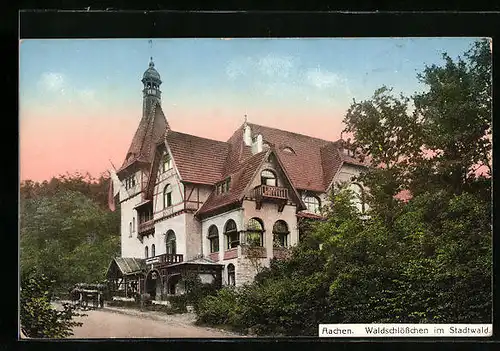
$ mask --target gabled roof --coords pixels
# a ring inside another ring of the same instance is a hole
[[[269,150],[261,152],[252,156],[242,163],[233,173],[229,175],[231,179],[230,187],[230,191],[222,194],[216,194],[215,189],[199,210],[197,211],[197,215],[202,215],[213,211],[219,208],[238,202],[242,201],[249,186],[253,180],[257,175],[260,168],[263,163],[271,154],[275,154],[278,165],[282,169],[286,179],[286,182],[292,185],[292,193],[298,202],[298,208],[305,208],[299,195],[291,182],[288,172],[284,167],[274,147]]]
[[[144,259],[128,257],[117,257],[113,259],[108,268],[107,274],[108,276],[113,265],[117,265],[116,266],[122,275],[133,275],[142,272],[146,267]]]
[[[181,177],[182,181],[205,184],[213,184],[217,182],[222,178],[224,170],[224,165],[228,154],[229,146],[227,143],[219,141],[195,136],[169,130],[166,134],[165,139],[170,149],[177,169]]]
[[[126,158],[119,171],[120,172],[135,162],[151,163],[154,155],[156,144],[163,139],[166,129],[168,125],[160,104],[157,102],[153,104],[149,114],[145,114],[141,119],[126,156]]]
[[[230,191],[222,194],[216,194],[215,189],[197,212],[197,215],[208,213],[214,210],[234,203],[242,200],[245,191],[247,187],[253,179],[259,167],[262,163],[268,153],[269,152],[262,152],[252,156],[243,163],[231,174]]]
[[[264,141],[276,149],[278,155],[288,173],[295,188],[319,192],[326,191],[333,178],[343,164],[341,163],[348,163],[366,166],[366,165],[353,158],[346,155],[341,151],[341,143],[329,141],[309,136],[255,124],[248,123],[251,129],[252,136],[261,134]],[[231,161],[227,164],[231,164],[240,159],[245,159],[250,151],[250,147],[241,147],[239,142],[243,143],[243,125],[233,135],[229,141],[232,147],[231,154]],[[294,152],[292,153],[285,151],[284,148],[291,148]]]

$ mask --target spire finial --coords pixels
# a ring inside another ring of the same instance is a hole
[[[244,123],[247,124],[247,114],[244,114]]]

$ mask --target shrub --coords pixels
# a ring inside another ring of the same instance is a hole
[[[63,311],[55,310],[51,304],[53,281],[49,280],[45,275],[33,272],[29,272],[21,277],[20,311],[21,327],[22,331],[27,337],[36,338],[64,338],[73,335],[72,329],[76,326],[81,326],[83,323],[74,321],[72,317],[79,316],[84,316],[84,314],[76,313],[73,306],[69,304],[63,304]]]

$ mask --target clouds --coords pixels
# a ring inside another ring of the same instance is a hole
[[[272,52],[262,56],[255,56],[241,57],[228,62],[226,66],[226,76],[231,81],[249,85],[251,89],[267,96],[290,96],[302,97],[309,102],[311,96],[325,93],[331,98],[332,93],[336,95],[340,93],[344,94],[350,94],[347,79],[339,73],[324,69],[319,66],[313,67],[303,64],[298,56],[286,55],[279,55]]]
[[[342,77],[336,73],[328,71],[322,70],[318,67],[318,68],[308,70],[306,73],[306,77],[307,83],[319,89],[331,88],[342,85],[346,85],[347,83],[346,79]]]
[[[49,103],[55,102],[59,103],[63,102],[70,103],[77,102],[87,104],[96,102],[96,94],[94,90],[86,88],[79,88],[71,81],[69,77],[62,73],[58,72],[45,72],[40,75],[37,84],[39,94]]]

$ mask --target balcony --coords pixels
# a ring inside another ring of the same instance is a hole
[[[181,254],[161,254],[163,255],[159,255],[146,259],[146,264],[148,265],[153,264],[158,267],[162,266],[166,266],[171,264],[183,262],[183,255]]]
[[[138,234],[141,236],[152,234],[154,234],[154,222],[153,220],[149,220],[138,224]]]
[[[260,185],[253,189],[251,196],[255,199],[256,203],[256,208],[260,209],[263,201],[270,202],[274,202],[280,205],[278,211],[281,212],[288,199],[288,190],[287,188],[265,185]]]

